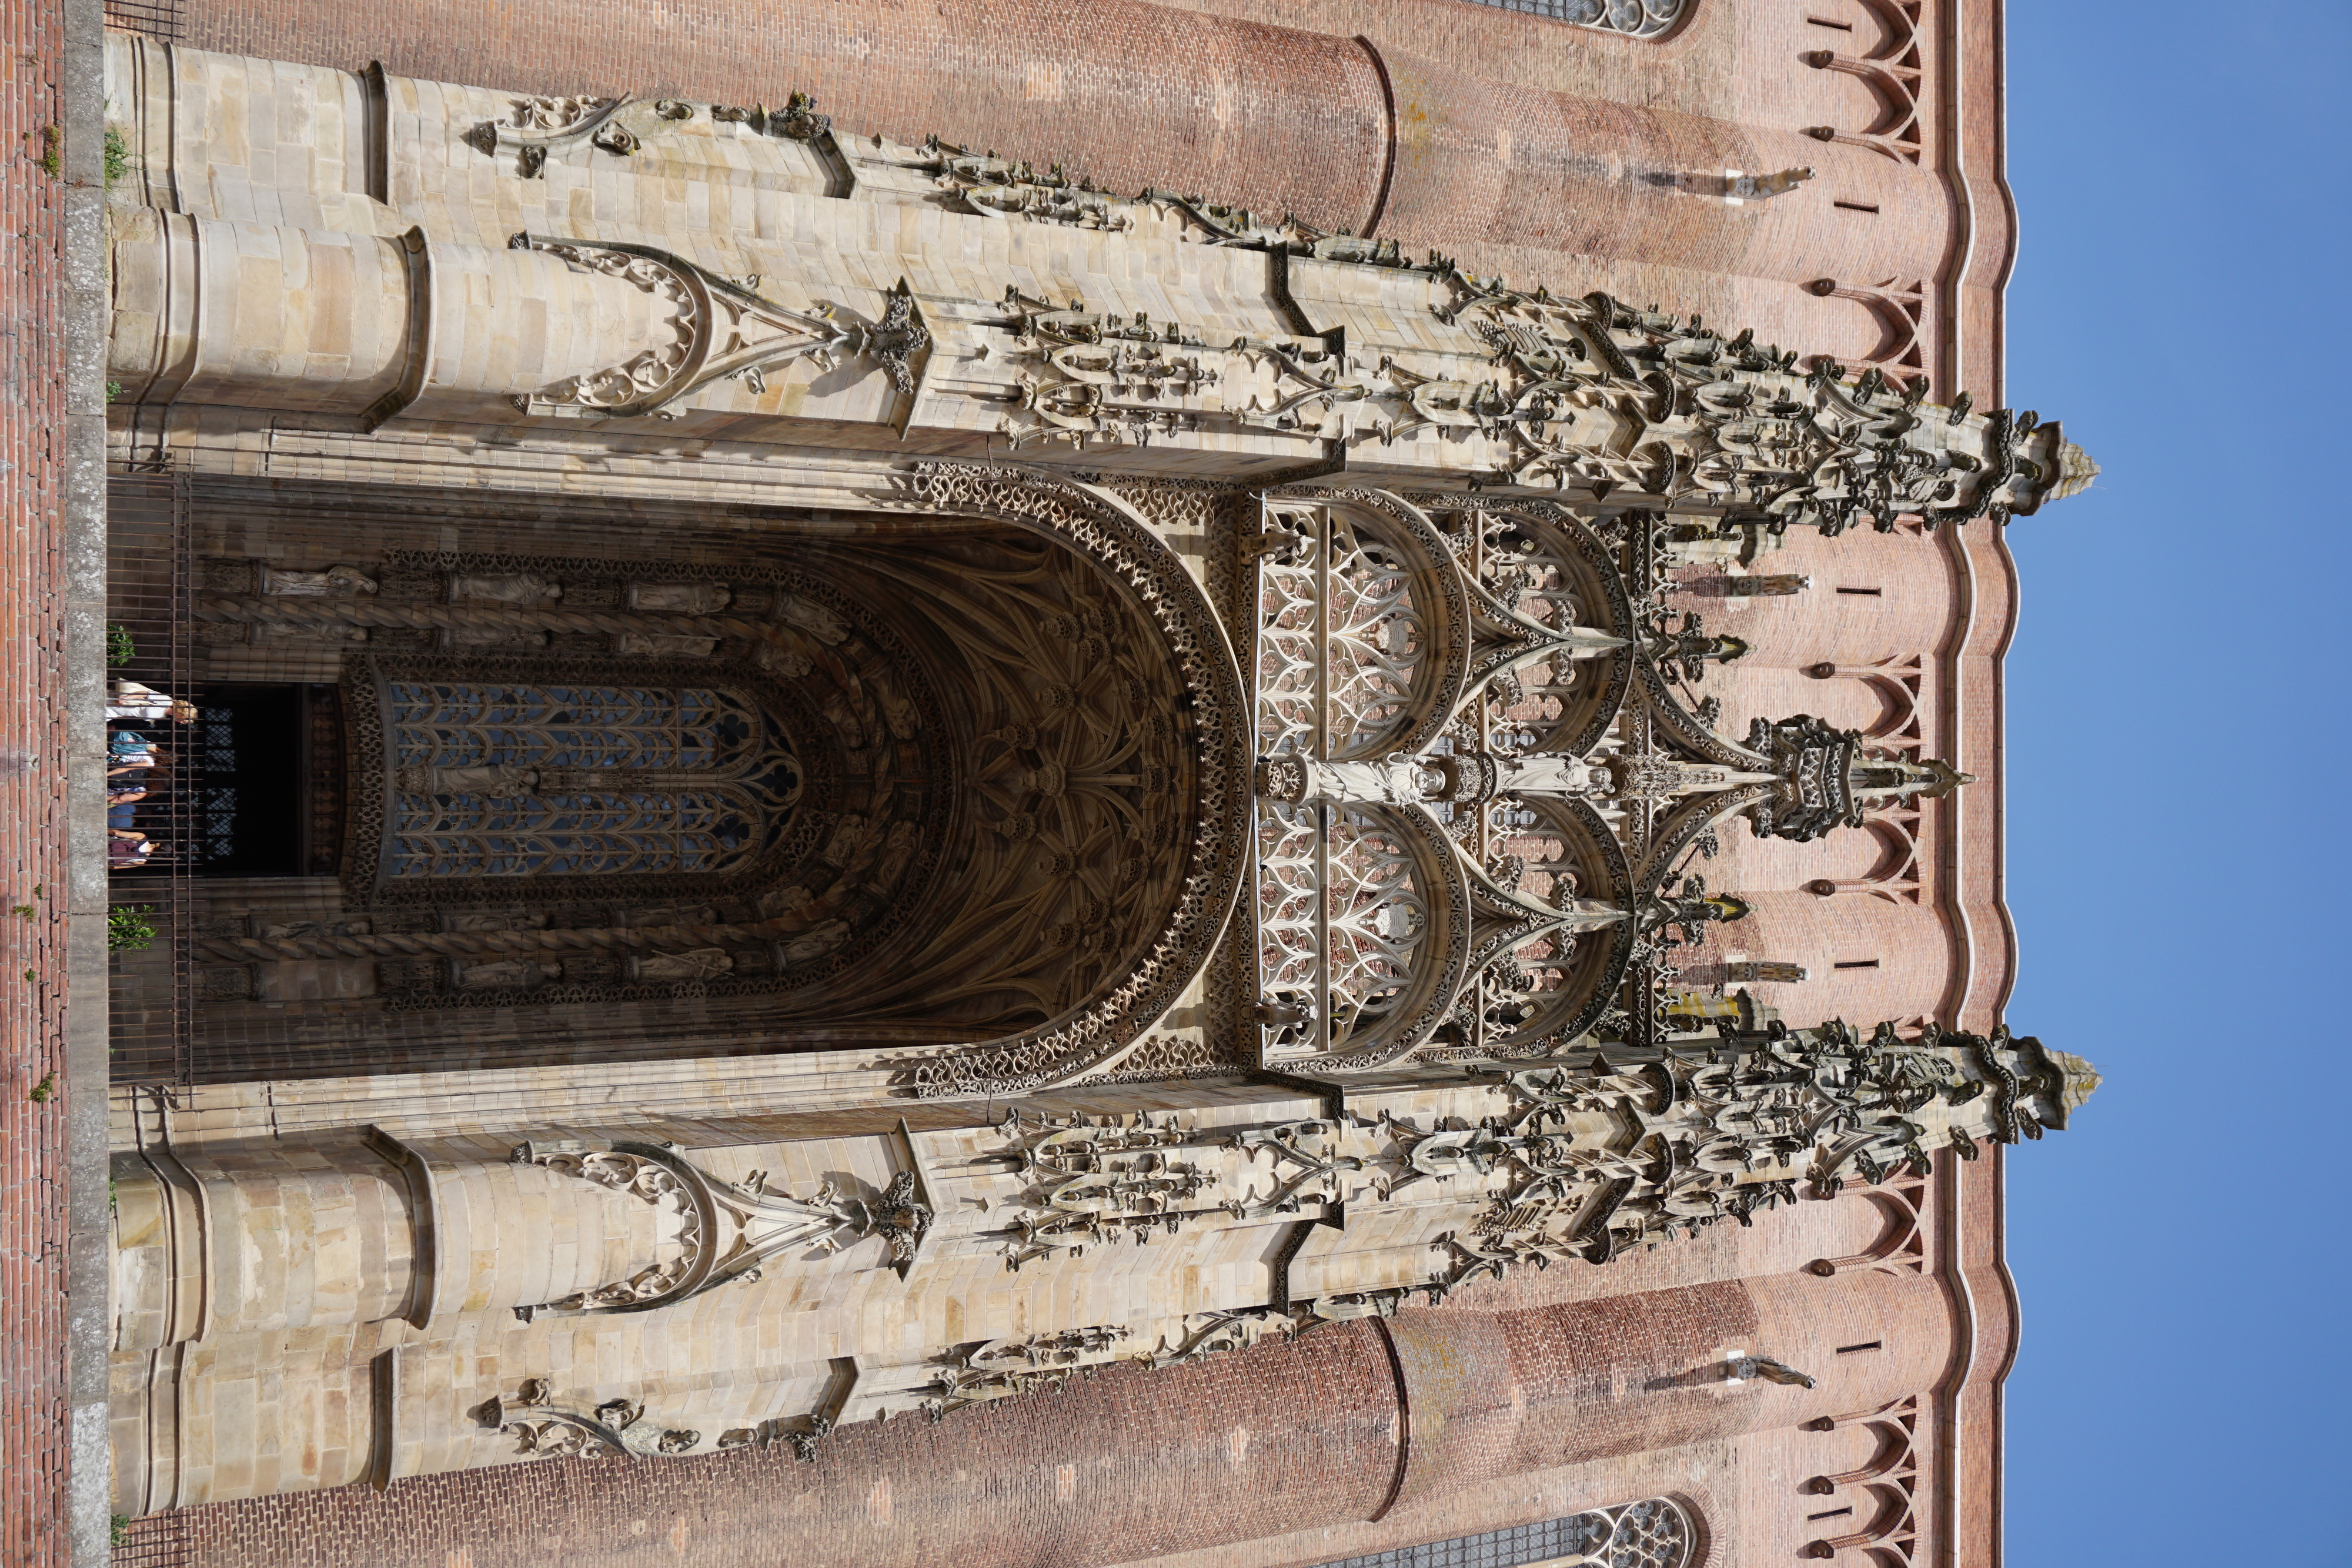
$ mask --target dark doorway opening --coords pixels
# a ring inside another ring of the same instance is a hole
[[[205,686],[197,698],[200,713],[189,738],[194,800],[193,871],[204,876],[330,875],[339,869],[342,833],[342,746],[339,694],[331,685],[223,685]]]

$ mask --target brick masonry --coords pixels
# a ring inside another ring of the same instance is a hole
[[[56,6],[11,6],[0,22],[0,517],[6,577],[0,611],[0,1557],[30,1566],[65,1560],[68,1389],[66,1359],[67,1190],[67,1081],[62,1012],[65,988],[67,740],[60,689],[65,626],[62,497],[67,366],[63,339],[66,216],[64,18]]]
[[[1955,1345],[1943,1281],[1929,1273],[1868,1271],[1823,1279],[1801,1268],[1808,1255],[1865,1246],[1878,1228],[1866,1202],[1811,1203],[1601,1270],[1574,1266],[1473,1285],[1440,1311],[1410,1310],[1390,1326],[1358,1322],[1155,1374],[1120,1368],[1053,1394],[1006,1400],[932,1423],[912,1414],[835,1432],[807,1464],[785,1447],[652,1463],[546,1461],[201,1508],[139,1521],[133,1540],[178,1539],[197,1568],[520,1568],[555,1559],[584,1568],[658,1563],[730,1568],[785,1562],[914,1568],[945,1563],[1051,1568],[1164,1561],[1168,1568],[1286,1568],[1668,1492],[1696,1504],[1713,1540],[1710,1564],[1788,1561],[1817,1533],[1800,1481],[1863,1464],[1874,1447],[1860,1431],[1807,1432],[1800,1422],[1873,1406],[1932,1382],[1958,1356],[1997,1373],[2012,1329],[1982,1257],[1992,1172],[1944,1158],[1942,1176],[1966,1220],[1933,1221],[1928,1251],[1969,1274],[1984,1304],[1977,1344]],[[1728,1350],[1761,1350],[1822,1375],[1820,1389],[1725,1385],[1705,1372]],[[1982,1507],[1983,1461],[1971,1443],[1957,1479],[1957,1506]],[[1984,1563],[1977,1531],[1965,1531],[1959,1563]],[[1922,1422],[1922,1467],[1937,1438]]]
[[[310,0],[187,0],[184,41],[197,47],[356,70],[373,59],[394,73],[536,93],[674,95],[709,102],[777,101],[793,89],[814,90],[843,128],[913,139],[927,133],[1082,172],[1117,190],[1161,185],[1444,252],[1475,270],[1580,291],[1599,283],[1629,298],[1666,300],[1851,358],[1872,353],[1883,331],[1862,305],[1806,291],[1813,280],[1935,279],[1963,231],[2006,216],[1972,210],[1935,168],[1934,115],[1924,164],[1801,134],[1816,123],[1862,129],[1884,111],[1857,77],[1798,63],[1825,41],[1860,48],[1876,25],[1857,0],[1812,8],[1854,18],[1844,33],[1823,29],[1798,7],[1707,6],[1664,43],[1620,39],[1449,0],[1296,7],[1252,0],[1181,7],[1118,0],[1049,0],[1013,7],[961,0],[911,6],[754,5],[744,0],[659,5],[562,0],[486,7],[440,0],[353,5]],[[1819,172],[1804,196],[1733,209],[1684,184],[1802,165]]]

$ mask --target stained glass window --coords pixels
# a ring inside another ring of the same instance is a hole
[[[384,687],[386,731],[396,768],[387,872],[393,878],[727,872],[755,856],[797,794],[797,768],[755,705],[721,689],[398,681]]]

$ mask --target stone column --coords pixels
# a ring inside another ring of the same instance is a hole
[[[677,302],[644,281],[572,266],[548,253],[428,242],[420,229],[394,236],[326,232],[141,212],[114,247],[116,308],[110,342],[109,374],[123,385],[121,402],[205,402],[344,415],[372,424],[430,398],[452,413],[478,411],[483,399],[525,396],[639,361],[682,355],[690,333],[677,319]]]

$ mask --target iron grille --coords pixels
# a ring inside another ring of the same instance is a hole
[[[110,1021],[115,1078],[121,1082],[187,1083],[193,1070],[193,868],[196,852],[200,801],[190,737],[169,720],[134,726],[172,755],[171,764],[147,768],[149,797],[132,805],[132,825],[158,845],[146,864],[115,871],[110,876]],[[116,473],[110,477],[108,552],[109,680],[128,679],[174,696],[188,695],[193,678],[194,565],[189,521],[190,483],[184,472]],[[140,941],[142,927],[152,932],[152,941]]]
[[[104,23],[109,28],[139,33],[162,41],[177,42],[182,37],[183,16],[182,0],[104,0]]]

